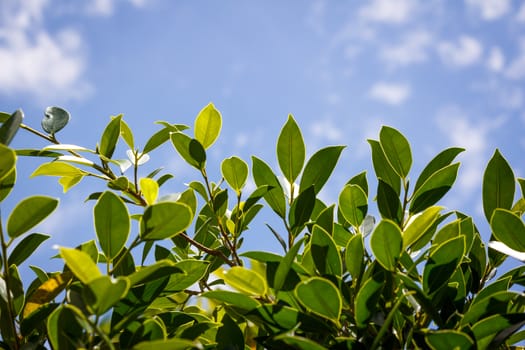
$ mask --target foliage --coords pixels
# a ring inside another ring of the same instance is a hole
[[[60,247],[59,254],[65,263],[62,271],[52,272],[32,265],[36,278],[25,287],[18,269],[49,236],[31,230],[57,208],[58,199],[37,195],[22,200],[0,225],[1,251],[0,307],[0,330],[4,349],[31,349],[50,347],[57,349],[374,349],[379,348],[488,349],[509,347],[525,339],[525,299],[520,290],[525,284],[524,265],[493,277],[507,255],[490,247],[494,246],[510,255],[525,251],[525,179],[517,178],[501,153],[496,151],[486,167],[483,179],[483,209],[492,230],[491,243],[487,247],[471,217],[437,204],[453,185],[460,166],[454,160],[463,149],[449,148],[435,156],[411,183],[412,153],[409,142],[398,130],[385,126],[380,129],[378,140],[369,140],[377,187],[372,195],[366,171],[350,178],[340,192],[337,204],[323,203],[318,197],[337,163],[344,146],[329,146],[316,151],[308,160],[302,133],[293,116],[288,118],[277,139],[277,172],[261,159],[252,156],[251,175],[257,188],[251,193],[245,189],[251,170],[245,161],[235,156],[223,160],[220,169],[223,178],[213,180],[208,177],[207,160],[210,148],[219,136],[223,118],[212,103],[198,113],[193,130],[184,125],[159,122],[160,130],[151,136],[141,149],[135,142],[134,134],[121,115],[112,117],[95,148],[60,143],[54,135],[69,122],[69,112],[57,107],[47,109],[42,124],[45,134],[22,123],[23,113],[0,114],[0,201],[4,201],[16,183],[16,161],[19,156],[47,157],[48,161],[38,166],[31,176],[56,176],[65,193],[87,176],[101,179],[100,191],[92,193],[95,238],[74,248]],[[140,168],[156,148],[168,143],[199,176],[183,193],[162,195],[162,185],[173,176],[157,170],[144,176]],[[280,227],[267,227],[284,249],[284,255],[260,251],[242,251],[242,243],[251,222],[259,213],[265,203],[280,220]],[[50,143],[41,149],[12,149],[8,146],[20,127]],[[127,161],[115,158],[119,141],[129,148]],[[375,201],[380,216],[377,220],[369,214],[369,205]],[[522,191],[515,195],[516,181]],[[131,167],[131,176],[123,175]]]

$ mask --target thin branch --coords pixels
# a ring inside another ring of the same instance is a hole
[[[178,234],[189,243],[194,246],[200,250],[205,252],[206,253],[214,256],[219,257],[227,263],[227,264],[232,267],[237,265],[236,264],[230,260],[228,258],[225,254],[218,250],[212,249],[205,246],[189,237],[186,233],[182,232],[184,233]]]

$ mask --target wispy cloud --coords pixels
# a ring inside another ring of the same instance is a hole
[[[515,18],[516,18],[517,21],[521,22],[525,22],[525,2],[524,2],[519,9]]]
[[[98,16],[110,16],[114,13],[116,5],[116,0],[91,0],[86,3],[86,10],[88,14]],[[147,0],[129,0],[127,1],[136,7],[142,7],[146,5]]]
[[[444,63],[451,66],[462,67],[471,65],[479,61],[483,52],[483,48],[480,42],[471,36],[462,35],[454,42],[444,41],[439,44],[437,48],[439,55]]]
[[[374,0],[360,9],[359,14],[362,19],[366,21],[396,24],[404,23],[411,19],[416,9],[416,2],[412,0]]]
[[[466,0],[466,4],[472,9],[478,13],[485,20],[491,21],[492,20],[496,20],[500,18],[509,12],[511,8],[511,0]]]
[[[505,58],[502,51],[499,47],[494,47],[490,50],[489,55],[486,64],[487,66],[491,71],[498,72],[502,71],[504,67],[505,62]]]
[[[426,30],[418,30],[406,34],[397,45],[388,45],[383,48],[380,53],[380,58],[394,66],[403,66],[426,61],[428,58],[428,50],[432,41],[432,37]]]
[[[369,92],[369,96],[374,99],[390,105],[399,105],[406,101],[410,97],[411,91],[410,86],[406,84],[401,83],[378,82],[372,86]]]
[[[84,81],[85,59],[82,38],[78,32],[69,28],[63,28],[52,34],[44,28],[44,15],[49,2],[45,0],[26,0],[21,2],[9,1],[0,3],[0,93],[7,95],[26,93],[40,99],[58,98],[63,99],[83,97],[91,91],[89,84]]]
[[[516,80],[525,78],[525,38],[522,38],[519,51],[516,57],[510,61],[508,66],[505,71],[505,76],[510,79],[514,79]]]
[[[310,131],[315,138],[320,139],[334,143],[338,143],[342,141],[343,137],[343,133],[340,127],[335,125],[332,120],[327,119],[325,120],[318,120],[314,122],[310,125]]]

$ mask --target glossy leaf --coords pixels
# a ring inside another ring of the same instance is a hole
[[[265,162],[254,156],[252,156],[252,172],[255,183],[259,187],[266,185],[272,187],[264,196],[264,198],[273,211],[277,213],[283,219],[286,215],[285,197],[280,183],[273,171]]]
[[[431,253],[424,268],[423,275],[423,288],[428,295],[432,294],[438,290],[441,287],[446,284],[450,277],[458,267],[462,260],[465,253],[465,238],[462,236],[458,236],[443,243],[436,247]]]
[[[13,238],[17,237],[26,232],[38,224],[52,213],[58,205],[58,201],[57,199],[45,196],[33,196],[25,199],[18,203],[9,216],[7,223],[7,230],[9,237]]]
[[[360,187],[365,193],[368,198],[368,193],[369,189],[368,186],[367,173],[368,172],[364,171],[354,176],[348,181],[346,185],[356,185]]]
[[[421,185],[417,191],[413,194],[410,207],[410,213],[416,213],[422,211],[438,202],[450,189],[454,183],[456,179],[460,163],[454,163],[443,168],[430,175],[426,181]]]
[[[228,285],[246,294],[251,295],[263,296],[267,294],[268,289],[266,281],[264,278],[254,271],[240,266],[235,266],[227,270],[222,272],[222,276],[221,276]]]
[[[392,168],[401,178],[406,178],[410,170],[412,163],[412,157],[409,143],[405,137],[397,130],[391,127],[383,126],[380,131],[379,137],[381,146],[384,152],[384,154]]]
[[[52,135],[64,128],[70,120],[70,116],[69,112],[62,108],[58,107],[47,107],[44,114],[44,118],[42,120],[41,125],[44,131]]]
[[[113,260],[120,252],[124,246],[128,238],[130,231],[130,221],[128,209],[120,197],[110,191],[105,191],[99,198],[94,207],[94,222],[96,234],[101,248],[108,260]]]
[[[257,300],[247,295],[235,292],[223,290],[211,290],[213,291],[204,292],[201,296],[211,299],[228,304],[247,311],[253,310],[261,305]]]
[[[120,135],[121,129],[121,124],[122,114],[113,117],[106,127],[102,135],[100,142],[99,149],[99,153],[103,156],[108,158],[112,157],[114,152]]]
[[[486,318],[476,323],[472,327],[472,332],[476,341],[477,349],[481,350],[490,348],[490,346],[495,347],[500,344],[491,344],[498,334],[503,331],[510,330],[509,335],[514,332],[511,330],[517,331],[523,324],[525,320],[525,313],[520,313],[518,314],[497,314]]]
[[[303,167],[305,159],[305,147],[302,135],[298,125],[292,115],[289,115],[287,121],[283,127],[278,138],[277,145],[277,157],[280,168],[284,176],[288,181],[290,183],[294,183],[301,171]]]
[[[451,164],[458,154],[466,150],[462,148],[453,147],[444,150],[432,159],[422,171],[418,178],[414,187],[414,192],[416,192],[428,179],[431,176],[439,170],[444,168]]]
[[[188,288],[200,280],[205,277],[208,272],[209,262],[207,261],[189,259],[177,262],[174,266],[178,269],[184,273],[182,274],[175,274],[171,276],[169,281],[166,287],[166,290],[173,291],[180,291]]]
[[[302,174],[299,186],[301,192],[311,186],[314,186],[315,194],[319,193],[332,173],[337,163],[344,146],[330,146],[321,149],[314,153],[307,162],[304,168],[303,174]]]
[[[400,177],[394,170],[388,161],[379,141],[369,139],[368,142],[371,146],[373,167],[377,178],[382,180],[386,183],[393,189],[397,196],[399,196],[401,187],[401,181]]]
[[[125,296],[128,291],[131,283],[127,277],[121,277],[113,278],[104,275],[90,281],[87,286],[88,288],[83,290],[83,295],[89,309],[96,315],[102,315],[118,302],[121,299]]]
[[[464,350],[472,349],[474,345],[474,341],[466,334],[458,331],[450,330],[441,330],[428,333],[425,337],[426,341],[432,350],[450,349],[457,350]]]
[[[510,210],[513,204],[515,189],[515,179],[513,171],[507,161],[497,149],[486,167],[483,177],[483,185],[482,189],[483,201],[483,207],[486,219],[489,223],[496,208],[506,209]]]
[[[401,223],[403,213],[402,212],[402,206],[397,194],[393,188],[389,184],[385,182],[381,179],[378,180],[377,200],[377,204],[379,211],[383,218],[392,220],[397,223]]]
[[[195,139],[193,139],[188,136],[180,132],[176,132],[172,133],[170,137],[173,145],[179,154],[187,163],[196,168],[200,170],[204,168],[206,160],[206,155],[204,147]]]
[[[0,143],[0,181],[7,177],[11,173],[12,173],[15,168],[16,160],[16,156],[15,152],[6,146]]]
[[[0,144],[7,146],[9,145],[19,129],[21,124],[24,117],[23,111],[19,109],[9,116],[9,118],[3,122],[0,128]],[[1,174],[0,177],[1,179]]]
[[[220,133],[222,124],[222,118],[220,113],[215,107],[212,102],[210,103],[200,111],[195,120],[194,131],[194,135],[195,139],[199,141],[202,146],[207,149],[213,144],[218,137]]]
[[[415,216],[412,220],[411,219],[403,232],[403,248],[408,248],[419,241],[424,235],[432,226],[436,221],[440,215],[441,210],[444,208],[439,206],[434,206],[428,208],[420,214]]]
[[[325,275],[342,276],[342,263],[339,251],[332,237],[318,225],[314,225],[310,241],[310,249],[315,266],[321,275]]]
[[[225,159],[221,164],[221,171],[222,175],[232,189],[234,189],[238,194],[244,186],[246,182],[248,174],[248,165],[243,160],[235,156]]]
[[[0,178],[0,202],[2,202],[9,194],[12,190],[16,182],[17,175],[16,168],[17,167],[13,167],[11,171],[6,174],[3,178]],[[0,158],[1,159],[2,153],[0,149]],[[0,160],[0,164],[3,162]],[[1,173],[1,168],[0,171]]]
[[[172,237],[182,232],[188,228],[191,223],[193,218],[193,214],[190,208],[185,204],[173,202],[160,202],[147,207],[140,221],[140,234],[142,239],[149,240],[159,240]]]
[[[244,335],[243,333],[235,321],[226,313],[221,320],[222,326],[217,330],[216,339],[217,344],[216,349],[219,350],[240,349],[244,349],[245,344],[244,341]]]
[[[51,236],[43,234],[37,233],[32,233],[23,238],[16,246],[12,251],[9,257],[8,261],[8,265],[15,265],[19,266],[21,264],[29,257],[33,254],[40,245]]]
[[[120,129],[120,135],[130,149],[135,149],[134,142],[134,137],[131,129],[127,123],[123,120],[121,118]],[[146,153],[148,152],[143,152]]]
[[[139,181],[139,186],[142,193],[148,205],[151,205],[155,203],[157,199],[159,191],[159,187],[158,183],[154,179],[148,178],[141,178]]]
[[[402,251],[403,245],[403,239],[400,228],[394,222],[387,220],[382,220],[376,227],[371,236],[370,241],[370,246],[373,253],[377,260],[386,270],[395,271],[397,263]]]
[[[361,275],[363,269],[364,263],[364,245],[363,238],[361,234],[356,234],[350,238],[346,247],[345,252],[345,259],[346,267],[351,276],[353,280],[357,280]]]
[[[377,273],[365,281],[361,286],[355,298],[355,319],[357,327],[365,327],[370,319],[375,313],[377,309],[377,303],[381,294],[382,289],[384,285],[384,277],[383,273]]]
[[[339,318],[341,314],[342,306],[342,298],[337,288],[333,283],[326,279],[318,277],[312,277],[298,284],[295,290],[295,294],[298,300],[307,311],[332,321],[336,324],[339,324]]]
[[[286,254],[279,264],[275,273],[274,281],[273,283],[273,287],[276,292],[280,290],[284,285],[290,271],[297,255],[303,243],[303,239],[301,239],[295,243]]]
[[[343,216],[348,223],[355,227],[359,227],[363,221],[368,209],[368,201],[367,196],[365,192],[360,186],[353,184],[349,184],[344,187],[339,196],[338,202],[339,208]]]
[[[93,280],[101,276],[103,276],[95,263],[88,254],[82,251],[76,249],[60,247],[59,252],[60,250],[60,256],[62,257],[69,268],[73,273],[81,282],[85,284],[89,284]]]
[[[315,204],[316,199],[315,195],[315,191],[312,185],[311,187],[307,189],[300,193],[298,197],[294,201],[290,209],[289,216],[289,221],[292,229],[297,228],[301,228],[310,218],[312,214]]]
[[[508,210],[502,209],[494,209],[490,224],[493,234],[496,238],[496,239],[505,244],[509,247],[520,252],[525,252],[525,224],[519,216]]]
[[[83,175],[78,175],[80,176],[66,176],[60,177],[58,181],[61,186],[62,186],[64,194],[65,193],[66,193],[73,187],[81,181],[84,177]]]
[[[45,163],[39,166],[31,175],[31,177],[40,176],[50,176],[79,177],[87,175],[88,173],[70,164],[64,162],[58,161],[49,163]]]

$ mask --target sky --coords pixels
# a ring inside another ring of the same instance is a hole
[[[513,0],[475,0],[453,1],[438,0],[304,1],[240,1],[100,0],[78,1],[54,0],[0,0],[0,110],[11,112],[21,107],[26,114],[25,123],[38,129],[46,106],[60,106],[71,112],[71,123],[56,136],[61,142],[94,148],[111,115],[122,114],[135,133],[136,142],[143,145],[157,127],[155,120],[191,125],[198,112],[211,101],[223,114],[223,133],[209,153],[209,172],[218,181],[220,160],[236,154],[251,164],[250,155],[256,155],[278,169],[275,152],[277,136],[289,113],[293,115],[301,127],[309,156],[323,146],[340,144],[348,146],[321,197],[330,204],[336,201],[343,184],[354,175],[367,169],[373,197],[376,189],[367,138],[377,139],[381,125],[389,125],[401,131],[411,141],[414,163],[411,178],[415,181],[420,170],[443,148],[456,146],[468,149],[459,158],[461,165],[457,182],[442,204],[472,215],[486,240],[490,233],[481,208],[481,185],[483,170],[495,149],[499,148],[519,177],[525,177],[525,2]],[[37,230],[53,236],[38,250],[37,262],[51,265],[52,245],[74,246],[95,237],[92,215],[93,202],[83,202],[91,192],[104,190],[104,183],[90,178],[64,195],[55,178],[28,178],[40,160],[19,158],[18,185],[3,205],[1,214],[4,221],[18,200],[36,193],[61,198],[60,208]],[[142,174],[161,166],[176,177],[162,187],[163,194],[185,190],[184,183],[198,177],[197,171],[184,164],[169,144],[153,153]],[[264,223],[273,220],[268,210],[246,235],[246,249],[280,250]],[[46,143],[21,129],[12,147],[44,147]],[[125,158],[125,147],[118,148],[117,157]]]

